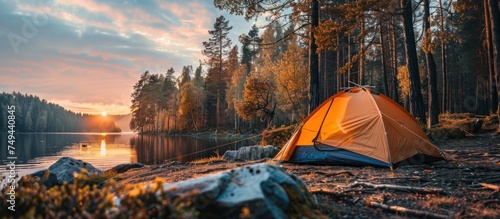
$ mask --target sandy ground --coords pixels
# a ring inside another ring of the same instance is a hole
[[[484,134],[464,139],[458,139],[434,142],[442,150],[455,157],[457,161],[448,163],[443,161],[432,164],[405,166],[398,167],[393,171],[381,168],[361,167],[326,166],[299,165],[284,163],[278,164],[288,172],[293,173],[301,177],[315,197],[318,209],[328,218],[480,218],[500,218],[500,137],[489,134]],[[158,177],[162,178],[165,182],[175,182],[228,170],[236,167],[243,166],[258,162],[265,162],[274,163],[270,161],[236,162],[224,162],[220,161],[199,165],[192,165],[173,162],[161,165],[149,166],[119,174],[116,178],[119,188],[125,190],[129,189],[129,185],[137,183],[148,183]],[[393,208],[388,210],[382,208]]]

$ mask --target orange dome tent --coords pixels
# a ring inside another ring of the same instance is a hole
[[[286,144],[276,156],[275,160],[287,161],[297,163],[333,164],[362,166],[366,165],[388,167],[392,168],[394,165],[427,163],[442,160],[443,157],[438,149],[431,143],[413,117],[399,105],[384,95],[371,93],[369,89],[364,87],[359,87],[341,91],[324,102],[308,116]]]

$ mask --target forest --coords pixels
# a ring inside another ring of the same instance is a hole
[[[113,120],[99,115],[93,115],[77,113],[67,110],[57,104],[51,103],[34,95],[22,94],[18,92],[14,92],[11,94],[4,92],[0,94],[0,102],[1,112],[0,121],[0,132],[6,132],[9,130],[7,126],[8,122],[1,120],[7,119],[8,112],[6,110],[8,106],[14,106],[15,128],[15,132],[121,132],[120,128],[116,126]]]
[[[214,0],[215,6],[232,14],[244,16],[248,21],[264,17],[267,24],[260,26],[255,25],[246,33],[241,33],[238,42],[232,42],[228,35],[232,29],[231,22],[222,15],[216,19],[201,52],[205,58],[198,66],[184,66],[177,77],[173,68],[162,74],[143,73],[134,87],[131,106],[132,118],[130,125],[132,130],[151,133],[193,131],[205,129],[216,130],[256,131],[300,122],[323,101],[343,88],[362,85],[375,86],[372,90],[384,94],[403,106],[421,123],[431,127],[437,124],[439,114],[468,112],[484,115],[498,113],[500,25],[499,0],[339,0],[335,1],[319,0]]]

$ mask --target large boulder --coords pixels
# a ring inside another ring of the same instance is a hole
[[[64,182],[72,183],[74,180],[74,172],[80,173],[82,169],[87,169],[87,176],[90,176],[92,174],[102,174],[102,171],[96,168],[90,164],[81,160],[77,160],[73,158],[69,157],[64,157],[59,159],[56,163],[52,164],[48,169],[50,171],[49,178],[50,180],[52,175],[52,183],[54,175],[58,181],[54,184],[61,184]],[[43,174],[44,170],[43,170],[30,175],[42,179]]]
[[[269,145],[267,146],[250,146],[242,147],[237,150],[229,150],[225,152],[222,159],[227,161],[244,160],[257,160],[267,158],[272,158],[279,152],[279,148]]]
[[[240,218],[242,212],[249,215],[253,218],[287,218],[290,214],[301,217],[309,217],[315,214],[311,211],[312,203],[312,197],[302,180],[298,177],[292,174],[287,173],[281,168],[275,165],[265,164],[257,164],[249,166],[237,168],[230,171],[195,179],[164,185],[163,189],[168,192],[169,198],[184,197],[187,195],[192,195],[194,191],[198,191],[193,199],[194,207],[199,211],[203,218]]]

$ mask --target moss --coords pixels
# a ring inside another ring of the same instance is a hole
[[[188,217],[193,218],[197,218],[199,214],[193,206],[192,197],[188,196],[179,198],[172,200],[167,196],[167,192],[163,190],[163,181],[156,180],[154,186],[147,187],[136,185],[134,191],[123,194],[116,193],[116,183],[110,177],[117,173],[108,173],[103,176],[86,176],[83,170],[75,179],[74,183],[66,183],[54,186],[48,189],[44,185],[39,183],[38,179],[27,176],[20,179],[16,192],[16,202],[15,209],[18,211],[5,213],[3,211],[11,205],[6,202],[0,202],[0,209],[2,209],[1,218],[184,218]],[[7,200],[5,188],[0,192],[0,199]],[[116,206],[113,200],[116,196],[121,197],[120,206]],[[94,182],[101,182],[106,179],[101,189]]]

